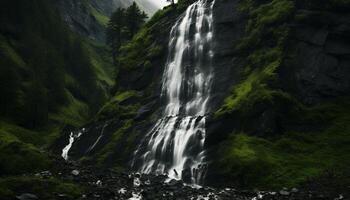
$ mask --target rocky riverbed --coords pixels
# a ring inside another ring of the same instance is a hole
[[[82,166],[75,162],[66,162],[58,158],[53,168],[49,171],[38,172],[34,176],[44,179],[56,178],[71,181],[80,185],[84,188],[84,192],[78,199],[95,200],[99,199],[106,200],[114,199],[115,200],[164,200],[212,200],[216,199],[229,200],[280,200],[284,199],[299,200],[309,199],[314,200],[332,199],[337,200],[346,199],[341,193],[334,196],[328,196],[319,192],[314,192],[306,190],[302,190],[295,188],[290,189],[284,188],[279,191],[261,191],[239,190],[228,188],[195,187],[184,184],[180,181],[172,180],[168,180],[167,176],[142,175],[137,173],[128,173],[97,169],[91,166]],[[19,194],[16,198],[22,200],[28,200],[41,199],[36,194],[28,193]],[[76,199],[64,193],[58,193],[54,195],[59,199]]]

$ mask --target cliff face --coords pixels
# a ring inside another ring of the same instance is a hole
[[[217,0],[214,9],[215,45],[214,68],[214,77],[207,132],[206,146],[208,159],[207,184],[218,185],[233,185],[243,187],[268,187],[295,186],[303,183],[309,178],[317,178],[326,170],[348,171],[350,131],[349,120],[350,107],[348,102],[350,89],[349,53],[349,16],[345,10],[350,5],[339,3],[322,4],[323,8],[313,1],[303,2],[286,0],[280,1],[275,0],[263,3],[259,1]],[[122,47],[118,60],[119,62],[115,97],[101,109],[93,122],[85,127],[86,131],[71,150],[72,157],[103,166],[129,169],[133,154],[139,142],[156,121],[163,106],[159,97],[163,67],[166,59],[169,30],[184,10],[168,8],[156,14],[131,42]],[[67,136],[56,143],[58,151],[62,148]],[[100,142],[93,146],[97,138]]]
[[[104,42],[104,33],[105,29],[104,27],[108,21],[108,17],[118,5],[116,1],[92,1],[80,0],[76,1],[62,0],[64,1],[58,0],[54,2],[57,6],[60,14],[62,18],[69,27],[75,32],[83,36],[88,37],[92,39]]]
[[[131,0],[78,0],[74,1],[66,0],[54,0],[63,19],[70,28],[75,32],[81,35],[97,41],[104,42],[105,40],[105,27],[108,23],[109,17],[117,8],[126,8],[134,2]],[[135,1],[142,10],[148,14],[148,16],[152,16],[159,8],[150,1],[143,1]]]
[[[218,75],[220,79],[227,77],[217,87],[227,87],[227,82],[231,84],[231,92],[225,93],[226,98],[214,113],[208,125],[208,133],[207,146],[211,162],[207,175],[209,182],[223,185],[229,183],[240,186],[253,187],[278,187],[282,185],[292,186],[300,184],[311,177],[317,177],[327,170],[350,171],[343,159],[349,157],[347,145],[341,145],[342,141],[349,141],[349,127],[347,123],[349,112],[348,100],[350,87],[349,82],[349,16],[345,10],[350,4],[333,4],[320,6],[316,4],[294,1],[272,1],[264,4],[241,2],[239,6],[235,6],[231,9],[231,23],[236,24],[222,27],[236,27],[229,31],[232,35],[222,35],[223,31],[219,29],[217,41],[222,37],[229,41],[233,41],[231,51],[227,57],[232,61],[224,63],[220,70],[228,70]],[[218,13],[227,13],[227,6],[217,6]],[[220,17],[216,17],[217,24],[220,28]],[[218,177],[224,182],[217,183]],[[237,34],[241,34],[235,44]],[[324,148],[321,152],[318,148]]]

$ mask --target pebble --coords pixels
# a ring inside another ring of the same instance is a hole
[[[286,196],[290,195],[290,193],[288,191],[282,190],[280,192],[281,195]]]
[[[18,196],[16,196],[16,199],[19,200],[35,200],[39,199],[36,195],[29,193],[26,193],[22,194]]]
[[[292,188],[291,192],[296,193],[299,191],[297,188]]]
[[[80,172],[79,170],[72,170],[71,173],[72,175],[77,176],[81,173]]]

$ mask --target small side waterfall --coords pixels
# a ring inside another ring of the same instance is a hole
[[[189,176],[191,184],[201,184],[205,173],[205,152],[203,148],[205,139],[205,125],[207,109],[207,105],[210,97],[210,91],[213,74],[212,71],[212,59],[214,54],[212,42],[213,38],[213,9],[214,1],[208,0],[199,0],[188,7],[184,15],[172,28],[168,46],[169,50],[168,57],[162,80],[162,93],[160,97],[164,99],[165,105],[163,115],[145,137],[135,154],[133,166],[140,166],[139,171],[143,173],[168,174],[169,177],[175,179],[182,179]]]
[[[86,128],[82,128],[80,131],[76,132],[71,132],[70,131],[69,142],[62,150],[62,152],[61,156],[66,160],[70,159],[69,158],[68,154],[72,146],[76,139],[77,139],[84,133],[85,129]]]

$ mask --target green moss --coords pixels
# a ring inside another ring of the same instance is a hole
[[[118,129],[113,135],[109,143],[106,145],[104,147],[98,154],[94,156],[94,159],[96,159],[99,165],[103,165],[111,155],[113,155],[115,149],[118,143],[119,145],[121,142],[120,140],[125,137],[125,134],[129,134],[129,138],[131,134],[128,132],[127,131],[134,125],[134,121],[132,120],[126,120],[121,128]],[[118,164],[118,161],[112,161],[114,162],[113,166],[121,166],[119,162]],[[120,149],[119,155],[120,155],[124,154],[121,152],[124,152],[125,154],[126,150],[124,149]],[[127,147],[126,145],[125,149]]]
[[[136,91],[126,91],[122,92],[113,97],[111,101],[116,102],[121,102],[126,100],[134,96],[136,96]]]
[[[107,26],[109,19],[109,17],[105,15],[104,15],[99,11],[94,8],[95,7],[90,6],[90,9],[92,14],[99,23],[101,25],[105,27]]]
[[[232,92],[225,100],[223,104],[215,113],[215,118],[235,116],[246,123],[252,120],[251,116],[259,107],[264,106],[272,108],[277,113],[276,122],[281,124],[286,130],[282,129],[273,136],[266,136],[266,138],[260,138],[242,133],[232,133],[228,139],[220,145],[219,155],[223,155],[219,162],[223,173],[232,180],[237,180],[238,185],[245,187],[274,188],[299,186],[311,178],[317,178],[330,168],[347,173],[350,171],[349,164],[350,156],[349,152],[350,128],[349,124],[350,108],[348,99],[341,99],[328,102],[312,107],[308,107],[302,104],[290,94],[280,89],[279,85],[280,81],[278,71],[284,61],[286,45],[288,41],[290,31],[287,24],[294,20],[294,1],[285,0],[279,1],[275,0],[264,2],[253,0],[244,0],[241,5],[241,10],[249,13],[249,19],[246,31],[247,36],[243,38],[236,49],[245,62],[246,66],[242,73],[242,81],[232,88]],[[302,128],[306,126],[312,128]]]
[[[268,64],[269,65],[262,69],[257,69],[252,72],[243,82],[233,88],[232,94],[225,99],[224,103],[219,110],[215,112],[215,117],[218,118],[224,115],[237,111],[244,113],[251,111],[258,102],[268,102],[272,103],[275,98],[289,98],[288,94],[282,91],[274,89],[270,89],[267,84],[268,82],[273,81],[276,77],[275,71],[279,65],[279,61]]]
[[[248,186],[253,187],[260,184],[265,182],[266,176],[270,174],[275,164],[275,158],[271,154],[269,149],[267,148],[270,144],[269,142],[258,138],[252,138],[243,134],[239,134],[234,136],[228,140],[227,144],[222,146],[220,151],[223,156],[220,161],[220,163],[223,167],[222,172],[227,174],[233,178],[236,179],[239,184],[244,187]]]
[[[138,97],[136,91],[124,91],[114,96],[109,102],[104,105],[98,113],[95,118],[96,120],[100,120],[107,119],[113,117],[119,117],[124,119],[126,118],[130,118],[134,117],[137,113],[138,109],[140,108],[140,104],[138,103],[129,103],[125,105],[121,105],[121,102],[122,103],[133,97]]]
[[[131,41],[122,46],[120,50],[120,53],[117,59],[120,66],[121,67],[128,69],[132,69],[136,68],[141,65],[142,65],[143,61],[148,59],[149,50],[153,48],[152,43],[152,34],[150,33],[150,29],[146,26],[140,30],[134,37]]]
[[[279,90],[270,88],[270,84],[278,81],[278,77],[275,72],[280,66],[284,56],[284,47],[288,39],[289,31],[286,24],[294,12],[294,5],[292,1],[288,0],[279,1],[275,0],[269,2],[265,4],[259,4],[255,1],[251,0],[246,0],[241,3],[241,10],[245,12],[249,12],[250,19],[246,29],[247,36],[242,39],[236,48],[242,57],[246,57],[246,65],[242,76],[245,77],[241,83],[233,87],[231,95],[226,98],[222,106],[216,111],[215,116],[217,118],[235,111],[239,111],[245,113],[252,109],[257,102],[272,102],[275,97],[289,98],[289,95]]]
[[[54,113],[50,113],[49,116],[50,120],[62,124],[67,124],[71,125],[75,127],[79,127],[86,123],[88,119],[90,114],[90,110],[88,105],[85,103],[77,99],[68,91],[66,91],[66,92],[68,99],[68,103],[66,106],[62,106],[58,111]]]
[[[22,59],[12,47],[7,43],[5,38],[1,35],[0,36],[0,54],[2,58],[3,59],[7,59],[9,60],[17,66],[22,68],[26,65],[24,61]]]
[[[220,155],[224,155],[220,161],[224,173],[240,181],[240,185],[246,187],[273,188],[277,189],[281,187],[293,187],[298,186],[304,183],[309,179],[316,178],[329,169],[335,169],[347,173],[350,171],[350,154],[346,153],[350,151],[350,124],[348,123],[350,119],[350,105],[347,99],[329,103],[311,108],[299,108],[298,116],[290,117],[288,118],[292,119],[296,117],[300,123],[305,123],[305,119],[314,121],[318,121],[318,124],[327,119],[330,126],[319,132],[300,132],[290,131],[274,139],[264,139],[243,134],[232,135],[225,144],[221,145]],[[322,113],[328,114],[320,119]]]
[[[85,44],[91,60],[91,62],[94,67],[98,80],[108,84],[109,88],[110,87],[114,84],[114,80],[113,79],[115,75],[115,66],[113,65],[113,61],[110,55],[110,51],[105,45],[89,39],[85,39],[84,42]]]
[[[6,131],[8,129],[8,125],[7,128],[0,128],[0,160],[5,161],[0,163],[0,174],[4,175],[13,174],[18,174],[28,172],[32,172],[36,170],[42,170],[48,167],[50,163],[49,159],[47,154],[40,150],[38,148],[31,144],[24,143],[15,136]]]
[[[37,177],[25,176],[19,176],[17,177],[9,177],[0,179],[0,196],[5,200],[14,198],[14,196],[23,193],[32,193],[37,195],[41,199],[56,199],[56,193],[62,194],[66,194],[74,198],[78,198],[82,194],[84,189],[80,186],[69,182],[60,180],[55,178],[43,179]]]
[[[166,47],[159,40],[160,36],[162,38],[168,34],[166,31],[169,26],[168,24],[172,17],[179,15],[178,11],[170,6],[158,11],[138,32],[132,39],[132,40],[123,45],[119,50],[119,54],[117,58],[118,67],[128,70],[137,69],[144,66],[145,61],[149,61],[151,65],[145,65],[148,66],[154,66],[153,62],[163,55]]]

